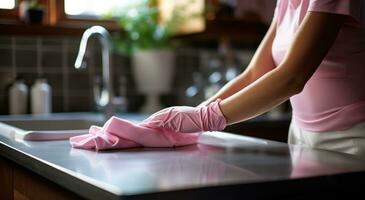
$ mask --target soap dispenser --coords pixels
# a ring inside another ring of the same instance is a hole
[[[9,114],[13,115],[18,114],[26,114],[28,109],[28,88],[23,79],[17,78],[15,82],[10,86],[9,91]]]
[[[31,88],[31,113],[34,114],[47,114],[51,112],[52,101],[51,96],[52,98],[52,93],[50,85],[48,84],[46,79],[42,78],[38,78],[35,82]]]

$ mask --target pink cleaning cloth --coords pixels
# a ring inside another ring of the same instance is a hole
[[[176,132],[166,129],[148,127],[142,124],[137,124],[115,117],[111,117],[104,125],[103,127],[91,126],[88,134],[72,137],[70,139],[71,146],[76,148],[102,150],[113,149],[121,149],[137,147],[169,147],[189,145],[197,143],[199,137],[202,132],[192,133],[182,133]]]

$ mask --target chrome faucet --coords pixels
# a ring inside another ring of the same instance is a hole
[[[86,62],[84,59],[88,41],[91,36],[96,35],[99,40],[101,44],[102,52],[102,84],[100,90],[100,95],[96,97],[96,105],[102,108],[106,116],[109,117],[113,115],[115,110],[114,93],[112,84],[111,63],[111,58],[110,54],[111,48],[110,35],[108,31],[104,27],[100,26],[93,26],[87,29],[86,29],[82,36],[78,53],[75,63],[75,68],[77,69],[86,68]],[[94,91],[94,96],[98,95],[95,90]]]

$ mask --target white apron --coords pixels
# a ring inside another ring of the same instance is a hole
[[[334,151],[356,155],[361,156],[365,158],[365,122],[360,123],[349,129],[341,131],[315,132],[303,130],[297,126],[292,119],[289,129],[288,143],[294,145],[298,145],[307,146],[307,147]]]

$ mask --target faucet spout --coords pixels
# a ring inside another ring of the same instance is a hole
[[[95,103],[99,106],[103,108],[107,116],[113,115],[113,108],[112,101],[114,96],[112,84],[112,76],[110,67],[111,63],[111,59],[110,54],[111,48],[110,35],[108,31],[104,27],[100,26],[93,26],[87,29],[86,29],[82,36],[78,53],[75,63],[75,68],[77,69],[86,68],[85,55],[89,38],[94,35],[96,36],[101,44],[102,52],[102,86],[100,93],[100,97],[98,97],[98,101]]]

